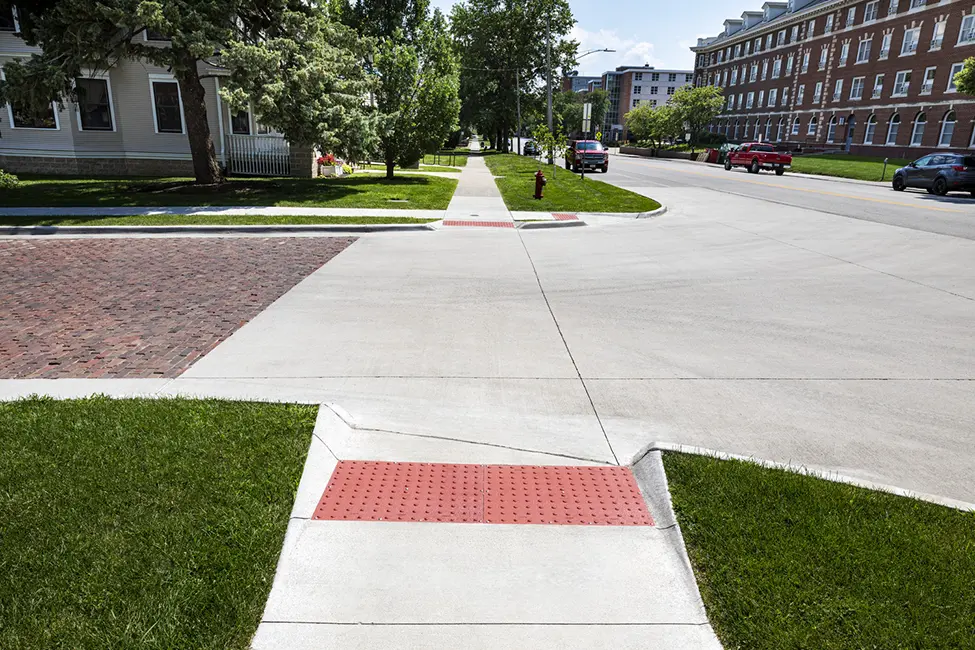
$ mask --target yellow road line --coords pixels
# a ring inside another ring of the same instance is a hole
[[[911,204],[902,202],[843,194],[824,191],[778,185],[771,183],[743,178],[736,178],[735,181],[776,188],[836,197],[886,204],[918,209],[964,214],[969,213],[961,210],[925,205]],[[714,179],[715,175],[698,172],[681,170],[681,173],[685,173]],[[654,169],[657,166],[637,161],[627,161],[638,165]]]

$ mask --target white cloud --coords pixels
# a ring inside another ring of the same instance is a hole
[[[613,53],[596,53],[582,58],[579,62],[579,74],[585,76],[596,76],[622,65],[648,65],[662,68],[662,62],[655,54],[655,47],[653,43],[620,36],[616,30],[602,29],[598,31],[588,31],[576,25],[570,33],[570,38],[578,41],[580,54],[590,50],[607,48],[617,50]]]

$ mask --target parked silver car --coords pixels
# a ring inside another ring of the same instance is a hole
[[[925,156],[896,171],[892,183],[894,191],[902,191],[910,187],[926,189],[930,193],[941,196],[953,191],[968,191],[975,197],[975,156],[953,153],[941,153]]]

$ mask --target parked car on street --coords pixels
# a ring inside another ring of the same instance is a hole
[[[528,156],[536,157],[541,155],[541,150],[535,142],[530,141],[525,144],[523,148],[523,155]]]
[[[892,186],[895,191],[902,191],[909,187],[926,189],[929,193],[942,196],[952,191],[968,191],[975,198],[975,156],[956,153],[942,153],[925,156],[896,171],[892,181]]]
[[[730,170],[735,167],[746,167],[750,173],[757,174],[763,169],[773,171],[780,176],[785,174],[785,170],[791,168],[792,158],[789,154],[777,153],[772,145],[763,143],[745,143],[734,149],[730,150],[725,157],[725,169]]]
[[[609,153],[599,141],[591,140],[569,141],[565,156],[565,168],[577,172],[584,168],[599,169],[604,173],[608,172],[609,164]]]

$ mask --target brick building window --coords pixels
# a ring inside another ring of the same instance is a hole
[[[870,53],[872,46],[872,38],[867,38],[859,42],[857,54],[856,63],[859,64],[865,63],[869,61]]]
[[[872,1],[874,2],[869,2],[865,7],[864,22],[870,22],[876,20],[878,16],[879,6],[879,0]]]
[[[956,63],[952,65],[949,75],[947,87],[945,92],[952,93],[957,92],[957,86],[955,80],[956,75],[963,69],[965,63]]]
[[[846,27],[850,27],[855,24],[856,16],[856,8],[855,6],[848,9],[846,21]]]
[[[822,96],[823,82],[817,82],[814,89],[813,102],[815,104],[820,102]]]
[[[926,69],[920,90],[920,94],[926,95],[933,93],[934,84],[936,73],[936,67],[930,67]]]
[[[837,102],[841,100],[842,96],[843,86],[843,79],[837,79],[834,86],[834,90],[832,98],[832,102]]]
[[[809,68],[810,56],[810,52],[806,51],[803,56],[801,69],[801,73],[807,73]]]
[[[791,36],[791,42],[795,42],[798,41],[799,35],[799,26],[797,25],[792,27]]]
[[[750,82],[756,82],[758,75],[758,63],[752,63],[750,69],[750,73],[749,78]]]
[[[777,123],[776,132],[776,141],[781,142],[783,138],[784,127],[785,121],[784,123],[784,118],[780,118]]]
[[[834,14],[829,14],[826,18],[824,29],[825,34],[831,33],[833,31],[834,23]]]
[[[940,50],[942,47],[946,30],[947,20],[942,20],[935,23],[929,50],[932,51]]]
[[[865,86],[865,77],[857,77],[852,80],[850,99],[855,101],[862,99],[864,86]]]
[[[762,106],[764,105],[765,97],[765,92],[764,90],[760,90],[758,94],[758,106]]]
[[[911,141],[910,146],[913,147],[919,147],[922,143],[927,121],[925,113],[921,112],[916,116],[913,124]]]
[[[888,15],[893,15],[897,13],[899,8],[899,0],[889,0],[889,4]]]
[[[746,109],[750,109],[754,107],[754,101],[755,93],[750,91],[747,95],[746,106],[745,104]]]
[[[883,73],[876,75],[872,93],[872,99],[876,99],[881,97],[883,92],[883,88],[885,76]]]
[[[777,103],[777,89],[769,89],[768,102],[768,107],[775,107]]]
[[[768,73],[768,61],[767,59],[762,61],[762,71],[761,78],[763,81],[767,79]]]
[[[828,45],[823,45],[821,50],[818,69],[821,71],[825,69],[827,61],[828,53]]]
[[[847,64],[849,53],[850,48],[850,44],[847,42],[842,44],[840,56],[838,66],[844,66]]]
[[[796,117],[793,122],[792,126],[791,135],[794,136],[798,136],[800,132],[801,125],[801,121],[799,117]]]
[[[873,144],[876,131],[877,123],[876,115],[870,115],[867,121],[865,134],[863,143],[866,145],[871,145]]]
[[[956,123],[956,117],[954,111],[950,111],[945,114],[942,122],[942,126],[939,138],[939,147],[950,147]]]
[[[782,63],[781,59],[776,59],[773,63],[772,69],[772,73],[771,78],[774,79],[778,79],[781,75],[781,71]]]
[[[816,21],[813,19],[808,22],[807,27],[807,38],[811,38],[815,32],[815,27]]]
[[[914,54],[917,50],[920,36],[920,28],[914,28],[906,30],[905,29],[900,56],[906,56]]]
[[[898,114],[894,114],[891,119],[888,126],[888,131],[886,141],[886,145],[895,145],[897,140],[901,119]]]
[[[815,136],[818,124],[818,120],[816,116],[810,117],[810,120],[807,129],[807,136]]]
[[[794,55],[790,54],[787,58],[786,65],[786,70],[785,74],[788,76],[791,76],[794,68]]]
[[[879,59],[884,60],[888,58],[891,47],[892,37],[892,33],[887,33],[883,35],[881,47],[879,54]]]
[[[635,81],[642,81],[643,79],[643,73],[635,73]]]
[[[921,9],[925,7],[927,3],[927,0],[910,0],[909,10]]]
[[[806,85],[802,84],[798,86],[796,97],[796,105],[799,106],[803,104],[804,98],[805,86]]]
[[[892,97],[902,97],[907,96],[910,87],[911,77],[911,71],[899,71],[895,78],[894,91],[893,89]]]
[[[970,14],[963,17],[959,35],[958,45],[965,45],[975,43],[975,14]]]
[[[770,117],[766,120],[764,137],[765,141],[769,140],[771,136],[771,132],[772,122]]]
[[[827,136],[826,143],[834,143],[836,131],[837,123],[837,119],[834,115],[830,120],[828,126]]]

